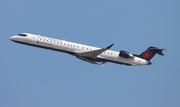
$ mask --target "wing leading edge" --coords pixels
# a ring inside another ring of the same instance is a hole
[[[79,57],[85,57],[96,58],[98,55],[111,48],[114,44],[109,45],[108,47],[96,50],[92,51],[84,52],[75,54]]]
[[[98,55],[111,48],[114,44],[109,45],[108,47],[99,49],[97,50],[90,51],[86,52],[78,53],[76,55],[77,58],[90,63],[97,64],[99,64],[94,60],[92,59],[96,59]]]

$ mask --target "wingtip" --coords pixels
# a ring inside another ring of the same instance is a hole
[[[109,46],[105,48],[107,49],[110,49],[114,44],[114,43]]]

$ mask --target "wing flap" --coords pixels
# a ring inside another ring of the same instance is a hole
[[[97,62],[92,60],[88,60],[87,58],[81,57],[75,57],[77,58],[84,61],[94,64],[99,64]]]

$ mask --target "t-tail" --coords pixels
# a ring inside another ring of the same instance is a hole
[[[139,55],[137,56],[144,59],[148,61],[149,61],[157,54],[162,55],[160,56],[164,56],[163,51],[164,50],[166,49],[160,49],[156,47],[150,46],[149,48]]]

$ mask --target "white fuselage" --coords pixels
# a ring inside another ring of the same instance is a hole
[[[49,49],[62,52],[68,53],[72,55],[76,56],[77,53],[89,52],[90,51],[101,49],[102,48],[99,48],[91,46],[81,44],[67,41],[63,40],[56,39],[43,36],[27,33],[21,33],[26,35],[28,36],[21,36],[17,35],[10,37],[11,40],[15,42],[16,42],[33,46],[38,47]],[[94,60],[98,62],[111,62],[120,64],[131,65],[148,65],[148,61],[145,61],[147,60],[135,56],[132,58],[124,58],[119,56],[119,52],[111,50],[107,50],[97,56],[96,60],[95,58]]]

